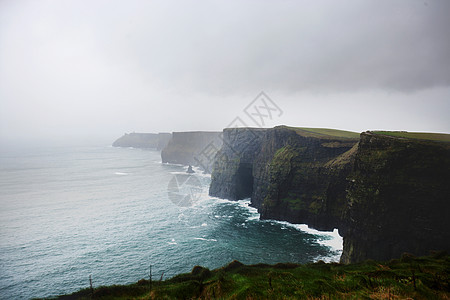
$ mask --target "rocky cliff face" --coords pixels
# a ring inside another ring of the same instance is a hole
[[[158,134],[150,133],[125,133],[124,135],[115,141],[112,145],[115,147],[125,147],[146,148],[157,148],[158,140]]]
[[[254,161],[260,150],[262,137],[263,137],[267,129],[249,128],[234,128],[232,129],[224,129],[223,134],[223,138],[224,142],[222,147],[216,155],[213,170],[211,177],[211,183],[209,191],[210,195],[232,200],[236,200],[251,197],[254,184],[253,168],[254,170]]]
[[[347,195],[347,206],[345,214],[345,223],[342,232],[344,239],[344,249],[341,261],[346,263],[368,259],[385,260],[400,256],[404,251],[419,255],[427,254],[431,250],[450,250],[450,177],[450,143],[394,137],[370,132],[362,133],[349,181],[351,182]]]
[[[174,163],[178,164],[198,166],[210,173],[212,162],[213,164],[215,155],[222,145],[221,132],[208,132],[196,131],[194,132],[174,132],[166,147],[161,152],[162,163]]]
[[[285,220],[294,223],[305,223],[317,229],[326,230],[332,230],[337,227],[343,212],[345,197],[346,175],[350,172],[351,151],[359,139],[352,137],[342,137],[315,133],[305,130],[283,126],[270,129],[224,129],[224,146],[218,154],[212,177],[209,195],[236,200],[251,197],[252,206],[257,207],[262,219]]]
[[[406,251],[424,255],[430,249],[450,249],[448,232],[443,233],[450,225],[446,218],[449,212],[449,188],[446,183],[449,179],[449,144],[429,141],[414,140],[371,133],[363,133],[360,140],[357,134],[331,130],[281,127],[270,129],[224,129],[224,146],[217,154],[210,189],[210,195],[234,200],[251,197],[251,204],[259,209],[262,219],[274,219],[306,224],[320,230],[331,230],[336,227],[344,238],[343,262],[356,262],[367,258],[384,259],[395,257]]]
[[[172,134],[170,133],[160,133],[156,134],[152,133],[126,133],[114,142],[111,146],[118,147],[123,147],[146,148],[154,148],[159,151],[163,149],[167,144],[171,138]]]
[[[291,129],[283,127],[268,130],[262,141],[263,146],[255,161],[254,169],[255,183],[251,200],[253,205],[258,208],[262,219],[271,219],[284,220],[294,223],[303,223],[320,230],[332,230],[339,226],[345,201],[345,188],[347,183],[345,179],[350,170],[350,160],[351,156],[348,152],[356,145],[358,139],[319,135],[312,135],[300,129]],[[344,159],[347,155],[349,159]]]
[[[170,140],[172,136],[172,134],[170,133],[158,133],[158,139],[157,146],[157,150],[160,151],[166,147]]]

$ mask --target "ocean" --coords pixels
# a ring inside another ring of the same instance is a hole
[[[95,287],[116,284],[128,284],[149,277],[150,264],[154,280],[167,279],[179,273],[189,272],[197,264],[214,270],[236,259],[246,264],[287,262],[304,263],[320,260],[337,261],[342,251],[342,240],[336,232],[326,233],[309,229],[305,226],[267,220],[261,221],[255,208],[249,207],[249,200],[231,201],[207,196],[210,177],[198,171],[190,176],[186,174],[187,166],[160,163],[160,153],[153,150],[101,146],[97,147],[45,147],[29,149],[0,149],[0,299],[26,299],[71,293],[89,286],[89,275]]]

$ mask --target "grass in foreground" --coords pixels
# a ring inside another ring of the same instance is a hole
[[[215,298],[224,299],[403,299],[407,298],[420,299],[450,299],[450,256],[444,253],[436,253],[427,257],[415,257],[405,254],[400,259],[383,262],[367,261],[362,263],[346,265],[334,263],[327,264],[322,262],[303,265],[296,264],[256,265],[247,266],[235,261],[224,267],[212,271],[198,266],[194,267],[191,273],[182,274],[161,282],[152,282],[151,290],[149,280],[141,280],[135,284],[123,286],[100,287],[95,289],[92,297],[89,288],[70,295],[57,297],[57,299],[112,299],[211,299]]]
[[[438,133],[413,132],[399,131],[373,131],[373,133],[377,134],[390,136],[395,137],[413,139],[426,140],[437,141],[446,142],[450,142],[450,134]]]

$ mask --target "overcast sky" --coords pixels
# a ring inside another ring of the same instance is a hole
[[[373,129],[450,132],[450,1],[382,0],[326,1],[165,1],[0,0],[0,141],[96,138],[113,139],[127,132],[146,132],[204,130],[220,130],[239,116],[247,125],[255,126],[243,111],[261,91],[265,92],[282,111],[282,115],[274,114],[272,120],[266,119],[265,126],[284,124],[295,126],[324,127],[361,131]]]

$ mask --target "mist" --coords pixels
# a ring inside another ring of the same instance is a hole
[[[238,117],[245,119],[244,109],[263,90],[283,111],[282,115],[267,121],[266,127],[284,124],[295,126],[324,127],[360,131],[373,129],[450,132],[450,39],[448,34],[450,6],[448,1],[266,1],[43,1],[0,1],[0,143],[17,142],[109,142],[126,132],[163,132],[201,130],[221,130]],[[256,126],[247,120],[246,125]]]

